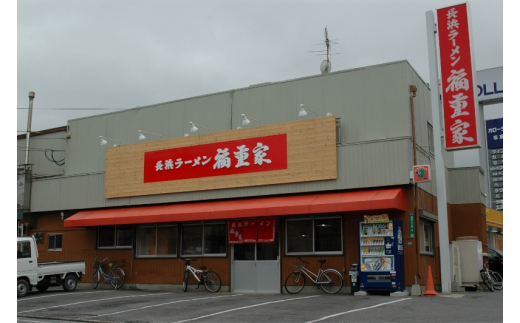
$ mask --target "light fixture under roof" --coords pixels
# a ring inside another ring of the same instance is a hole
[[[329,116],[333,116],[333,114],[329,112],[325,115]]]
[[[140,130],[138,130],[139,137],[138,138],[139,140],[143,140],[147,137],[142,134],[145,133],[157,136],[162,137],[161,135],[157,134],[144,131]]]
[[[107,144],[107,140],[113,141],[119,143],[117,144],[114,144],[113,147],[119,146],[117,145],[119,144],[120,146],[121,144],[121,142],[117,141],[107,137],[101,136],[99,136],[101,141],[100,144],[100,145],[104,145]]]
[[[210,131],[209,129],[202,126],[194,123],[190,121],[189,124],[190,122],[191,127],[190,131],[192,132],[196,132],[198,129],[198,127],[200,127],[209,131]]]
[[[300,104],[300,108],[299,115],[301,117],[307,115],[306,109],[310,111],[316,115],[317,116],[318,116],[317,113],[313,111],[313,110],[302,104]]]
[[[251,121],[249,120],[250,119],[261,124],[261,122],[251,117],[249,117],[249,119],[248,118],[245,114],[241,114],[243,120],[242,125],[248,125]]]

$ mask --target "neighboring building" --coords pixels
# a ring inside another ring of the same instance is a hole
[[[428,266],[432,269],[434,284],[440,284],[440,272],[436,190],[435,181],[413,184],[410,176],[413,165],[430,165],[435,179],[435,161],[441,154],[433,150],[430,89],[406,60],[390,63],[238,89],[73,120],[61,131],[39,135],[42,150],[53,142],[65,164],[49,161],[43,153],[31,150],[30,159],[32,166],[30,213],[24,213],[22,222],[29,223],[30,234],[41,232],[43,237],[39,250],[41,260],[84,260],[91,263],[95,257],[125,260],[126,284],[149,288],[166,284],[181,285],[184,267],[178,258],[195,257],[200,259],[197,265],[210,267],[220,274],[226,291],[281,292],[285,278],[291,271],[290,262],[299,256],[310,262],[310,269],[318,269],[317,259],[326,259],[325,267],[338,269],[344,276],[347,287],[349,267],[360,260],[359,225],[366,215],[385,215],[403,222],[404,273],[405,285],[426,284]],[[477,236],[480,241],[487,243],[484,197],[484,170],[477,168],[453,169],[453,153],[444,151],[447,179],[449,242],[461,236]],[[238,222],[268,220],[275,225],[274,233],[262,242],[240,244],[228,234],[228,227]],[[297,117],[302,103],[318,114]],[[191,121],[200,129],[188,136]],[[110,145],[100,146],[99,135],[105,137]],[[242,115],[255,120],[244,127]],[[24,135],[18,137],[18,147],[25,147]],[[138,129],[148,138],[139,143]],[[94,270],[87,266],[86,283]],[[18,165],[24,161],[19,152]]]

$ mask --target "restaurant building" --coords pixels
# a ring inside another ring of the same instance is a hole
[[[432,118],[429,85],[423,81],[406,60],[273,83],[265,83],[227,91],[72,120],[64,127],[31,136],[30,165],[22,165],[30,182],[30,209],[19,222],[28,224],[27,234],[37,234],[40,261],[85,260],[90,265],[96,257],[123,261],[127,288],[181,288],[184,267],[181,258],[198,258],[195,267],[206,266],[221,275],[223,291],[281,293],[285,278],[292,272],[291,261],[299,257],[310,263],[307,267],[317,272],[320,260],[325,259],[324,268],[334,268],[344,275],[345,293],[349,291],[349,268],[360,261],[359,223],[367,216],[387,215],[403,224],[404,284],[408,290],[413,284],[426,285],[428,266],[432,269],[434,284],[441,284],[435,177],[435,158],[444,158],[446,166],[449,234],[450,242],[460,236],[477,236],[483,243],[487,242],[482,173],[478,168],[453,169],[453,153],[433,151]],[[414,184],[412,170],[414,165],[430,165],[432,181]],[[94,270],[89,265],[83,283],[88,283]],[[18,151],[18,165],[24,164],[23,151]],[[24,135],[18,137],[18,147],[25,147]]]

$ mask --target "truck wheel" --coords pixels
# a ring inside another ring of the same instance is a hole
[[[48,285],[46,286],[36,286],[37,290],[41,292],[45,292],[49,287]]]
[[[17,296],[19,297],[23,297],[27,295],[29,291],[29,285],[27,281],[23,279],[19,279],[17,282]]]
[[[75,290],[77,286],[78,280],[74,275],[68,275],[63,282],[63,289],[68,292],[74,291]]]

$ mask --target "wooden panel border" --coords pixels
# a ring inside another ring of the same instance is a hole
[[[323,117],[269,125],[182,137],[108,148],[106,155],[106,169],[105,198],[116,198],[220,189],[327,180],[337,179],[336,121],[334,116]],[[228,141],[280,134],[287,133],[287,169],[254,173],[199,178],[162,182],[144,183],[144,152]]]

